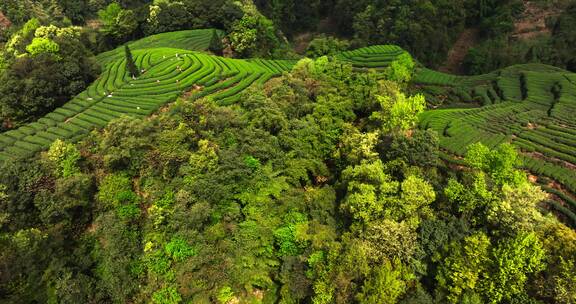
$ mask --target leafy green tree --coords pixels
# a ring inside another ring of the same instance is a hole
[[[119,204],[128,197],[132,197],[132,183],[128,176],[121,174],[110,174],[103,179],[98,187],[99,189],[97,197],[99,201],[105,204],[113,205],[115,206]]]
[[[191,246],[183,239],[179,237],[173,237],[170,242],[165,245],[165,250],[166,254],[176,261],[182,261],[187,258],[193,256],[197,254],[196,250]]]
[[[382,215],[387,202],[397,191],[399,186],[397,182],[393,181],[391,177],[385,173],[383,164],[379,159],[372,162],[364,161],[359,165],[355,166],[351,166],[342,171],[342,179],[347,186],[347,194],[341,207],[352,215],[354,219],[366,222],[377,218]]]
[[[538,226],[537,234],[542,243],[544,250],[548,253],[546,256],[546,270],[536,274],[536,279],[529,283],[529,290],[535,290],[538,296],[551,302],[566,304],[574,302],[576,298],[576,285],[573,284],[575,278],[573,274],[576,267],[576,231],[556,221],[546,221]]]
[[[50,162],[54,164],[55,168],[55,172],[57,176],[60,176],[65,178],[80,172],[78,165],[78,161],[80,160],[81,156],[75,145],[70,143],[66,143],[58,138],[57,140],[53,142],[46,154],[47,158]]]
[[[261,15],[245,14],[242,18],[234,23],[229,36],[232,48],[240,57],[268,56],[272,55],[274,49],[279,45],[279,41],[276,36],[276,32],[273,24],[270,20]]]
[[[392,62],[385,72],[387,79],[401,83],[406,83],[410,81],[412,77],[414,70],[415,64],[410,54],[406,53],[402,53],[401,55]]]
[[[490,254],[491,246],[489,237],[482,232],[478,232],[465,238],[460,242],[452,242],[447,249],[449,255],[444,258],[439,267],[436,277],[439,289],[445,292],[447,300],[451,303],[457,303],[466,293],[478,290],[482,279],[488,270],[488,266],[491,258]]]
[[[516,185],[526,182],[526,175],[517,169],[521,162],[517,152],[511,144],[501,144],[496,149],[491,150],[479,142],[468,147],[465,159],[466,163],[472,168],[483,171],[489,175],[493,181],[499,185],[507,184]]]
[[[365,281],[361,292],[355,297],[361,304],[392,304],[397,303],[398,298],[405,294],[408,288],[408,285],[415,277],[409,268],[397,260],[390,262],[390,260],[385,260],[382,265],[373,270],[372,275]]]
[[[382,110],[372,113],[371,118],[376,121],[381,125],[384,132],[392,132],[399,133],[404,132],[416,126],[418,119],[418,115],[424,111],[426,106],[425,97],[419,94],[417,95],[408,97],[403,93],[396,91],[389,95],[377,96],[378,101]]]
[[[507,185],[502,186],[502,199],[498,202],[491,205],[487,217],[488,221],[496,225],[499,231],[505,232],[507,231],[513,234],[524,232],[534,231],[538,225],[542,223],[544,219],[541,213],[538,209],[538,204],[547,199],[547,194],[538,187],[530,183],[524,183],[515,187]]]
[[[34,38],[30,44],[26,48],[27,52],[32,56],[37,56],[41,54],[54,54],[54,55],[58,53],[60,48],[58,44],[51,40],[46,38]]]
[[[416,129],[411,135],[399,134],[394,136],[391,144],[386,151],[387,158],[392,160],[396,159],[400,159],[411,165],[427,168],[435,167],[439,161],[439,141],[438,136],[434,130],[420,130]]]
[[[348,165],[357,165],[363,160],[375,160],[379,155],[376,149],[379,139],[379,132],[361,133],[355,126],[345,123],[338,150],[335,157],[340,158]]]
[[[525,286],[529,275],[540,271],[545,268],[544,260],[545,252],[537,236],[533,233],[521,233],[512,239],[503,241],[494,249],[492,262],[493,268],[487,272],[487,278],[482,282],[481,287],[489,303],[499,303],[503,300],[510,301],[515,297],[525,293]]]
[[[24,122],[32,121],[70,100],[72,96],[76,95],[84,90],[86,86],[94,80],[99,72],[99,66],[91,59],[92,55],[81,39],[79,28],[71,27],[60,28],[55,26],[41,26],[37,24],[30,28],[30,37],[25,37],[16,32],[6,46],[6,50],[9,58],[5,63],[5,68],[0,75],[0,116],[3,121],[3,129],[10,129],[18,126]]]
[[[117,2],[112,2],[104,9],[98,11],[98,15],[103,24],[103,26],[101,30],[104,35],[116,43],[120,43],[129,39],[136,29],[138,25],[135,14],[132,10],[124,10]]]
[[[312,40],[309,44],[307,48],[305,53],[307,57],[316,58],[324,56],[333,56],[346,50],[350,47],[350,43],[348,41],[329,36],[321,36]]]
[[[298,256],[306,246],[306,243],[299,239],[299,231],[306,227],[307,221],[305,215],[297,212],[287,213],[285,220],[285,225],[275,230],[274,235],[278,249],[278,255],[283,256]]]
[[[234,294],[231,287],[227,286],[223,286],[219,291],[217,298],[219,302],[219,303],[224,304],[228,303],[230,301],[234,298]]]
[[[210,41],[209,47],[208,49],[213,53],[222,56],[224,47],[222,43],[222,39],[216,30],[214,30]]]
[[[436,198],[436,194],[433,187],[427,182],[421,178],[411,175],[406,178],[400,185],[401,190],[401,194],[400,196],[401,202],[392,212],[395,218],[406,220],[407,222],[415,225],[420,222],[421,217],[432,217],[432,212],[429,206]]]
[[[472,176],[472,181],[466,184],[461,183],[455,179],[449,179],[447,185],[444,189],[444,193],[449,201],[457,207],[458,211],[466,215],[471,215],[478,211],[481,211],[492,204],[495,198],[493,194],[488,187],[485,174],[481,172]]]
[[[362,245],[366,252],[367,256],[373,264],[378,265],[386,261],[398,261],[404,263],[410,263],[417,251],[417,236],[415,230],[409,226],[406,222],[398,222],[391,220],[386,219],[370,222],[365,229],[359,237],[363,240]]]

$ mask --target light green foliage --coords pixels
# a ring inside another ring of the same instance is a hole
[[[417,235],[415,229],[410,227],[408,223],[385,219],[375,221],[368,223],[367,227],[361,237],[363,241],[361,245],[365,251],[367,256],[373,264],[379,264],[389,260],[397,260],[404,263],[411,262],[417,248]]]
[[[379,217],[382,213],[389,197],[397,192],[399,186],[397,182],[393,181],[391,177],[385,173],[383,164],[379,159],[372,162],[363,161],[360,165],[348,167],[342,173],[342,178],[347,184],[347,194],[342,207],[350,213],[354,219],[366,222]]]
[[[190,127],[183,123],[180,123],[176,128],[165,130],[159,135],[157,140],[158,144],[157,148],[162,158],[168,161],[184,161],[190,154],[190,150],[191,138],[193,138],[194,134]],[[196,153],[202,153],[204,149],[208,149],[204,146],[206,143],[199,142],[199,151]]]
[[[525,294],[525,285],[529,275],[540,271],[545,268],[544,260],[545,252],[535,233],[521,233],[514,237],[501,240],[496,246],[491,246],[490,241],[485,234],[479,232],[467,237],[460,243],[452,243],[447,250],[449,254],[442,262],[436,278],[440,287],[446,291],[447,299],[452,303],[457,303],[466,293],[476,293],[482,296],[486,303],[499,303],[503,300],[509,301],[514,298]]]
[[[116,210],[119,217],[124,220],[131,220],[135,219],[139,217],[141,213],[141,211],[138,205],[133,203],[130,204],[120,205],[116,207]]]
[[[173,191],[169,190],[167,190],[161,198],[153,204],[162,208],[171,208],[175,201],[175,196]]]
[[[339,147],[335,156],[336,158],[340,158],[348,164],[358,164],[363,160],[375,160],[379,155],[375,148],[379,139],[379,132],[362,133],[352,125],[345,124]]]
[[[60,46],[52,40],[45,38],[34,38],[30,44],[26,48],[27,52],[32,56],[36,56],[42,54],[56,54],[60,51]]]
[[[458,303],[459,299],[468,291],[473,291],[477,288],[482,277],[488,270],[487,268],[490,262],[490,239],[483,233],[479,232],[466,238],[461,242],[453,242],[448,248],[449,255],[441,262],[436,278],[439,288],[447,290],[447,298],[450,303]]]
[[[244,158],[244,164],[249,168],[253,170],[255,170],[259,169],[261,165],[259,160],[255,158],[252,156],[247,156],[245,157]]]
[[[165,251],[167,255],[171,257],[175,261],[182,261],[189,257],[193,256],[197,254],[195,249],[186,242],[183,238],[177,237],[173,237],[170,242],[165,245]]]
[[[120,205],[123,201],[128,199],[130,202],[136,195],[132,195],[132,183],[129,177],[125,175],[121,174],[110,174],[103,179],[100,184],[98,188],[99,190],[97,196],[98,200],[103,203],[110,205],[116,206]]]
[[[111,2],[105,9],[98,11],[98,15],[103,24],[102,30],[106,35],[110,35],[112,38],[120,41],[131,35],[137,27],[138,25],[134,12],[130,10],[124,10],[115,2]]]
[[[154,274],[161,275],[166,274],[170,269],[172,263],[169,256],[165,255],[165,250],[155,250],[150,253],[146,254],[145,258],[147,267],[150,272]]]
[[[217,297],[218,302],[221,304],[226,304],[233,299],[234,299],[234,293],[231,287],[227,286],[223,286],[219,291]]]
[[[465,185],[454,179],[449,179],[447,185],[444,189],[444,193],[450,202],[456,205],[459,211],[466,214],[471,214],[480,208],[490,205],[494,199],[494,195],[488,188],[486,181],[485,175],[482,171],[473,175],[473,179],[470,185]]]
[[[537,236],[533,233],[521,233],[512,239],[503,241],[495,248],[491,262],[493,266],[493,270],[487,275],[487,279],[482,282],[482,289],[489,303],[499,303],[503,300],[509,301],[519,295],[525,293],[525,285],[528,279],[528,275],[539,272],[545,268],[544,260],[545,252]]]
[[[415,127],[418,121],[418,115],[424,111],[426,104],[425,97],[420,94],[413,96],[407,96],[399,91],[395,91],[388,95],[380,96],[376,96],[380,105],[381,110],[372,114],[371,118],[379,122],[381,125],[384,132],[403,132]]]
[[[560,262],[558,266],[559,269],[558,274],[553,277],[553,297],[557,304],[558,303],[567,304],[576,302],[576,276],[573,274],[576,273],[576,262],[572,259],[566,259],[560,255]]]
[[[495,182],[499,185],[507,184],[516,185],[526,182],[526,175],[517,169],[521,162],[516,150],[511,144],[503,144],[499,146],[494,150],[491,150],[481,143],[476,143],[468,147],[468,151],[465,160],[468,165],[475,169],[486,172],[492,179]]]
[[[111,2],[105,9],[101,10],[98,11],[98,15],[100,19],[104,24],[109,25],[113,24],[114,23],[116,18],[122,10],[122,7],[116,2]]]
[[[387,79],[401,83],[406,83],[410,81],[412,77],[414,70],[415,64],[410,54],[408,53],[402,53],[397,59],[392,62],[385,72]]]
[[[218,163],[217,146],[207,140],[203,139],[198,142],[198,151],[190,156],[189,163],[199,174],[208,172],[213,170],[217,167]]]
[[[554,303],[569,304],[573,303],[576,299],[576,289],[574,272],[576,274],[576,231],[556,221],[548,221],[539,225],[537,232],[539,240],[541,240],[543,247],[547,253],[546,258],[547,269],[537,276],[536,284],[537,294],[542,297],[555,300]],[[534,286],[533,280],[528,286]]]
[[[155,228],[159,228],[163,224],[165,224],[167,216],[172,213],[172,208],[175,202],[175,196],[172,190],[166,190],[162,197],[155,201],[148,209],[149,217],[153,223]]]
[[[34,34],[36,38],[59,39],[78,39],[81,37],[82,29],[83,28],[75,26],[63,27],[58,27],[54,25],[49,25],[47,26],[42,26],[36,29],[35,34]]]
[[[176,288],[171,286],[172,287],[166,287],[159,290],[155,292],[152,296],[152,303],[157,304],[177,304],[182,303],[182,297]]]
[[[59,139],[54,141],[47,152],[47,158],[50,162],[54,164],[56,168],[55,172],[57,176],[65,177],[65,178],[80,172],[79,170],[78,163],[81,157],[80,152],[76,149],[75,145],[71,143],[67,143]]]
[[[403,295],[408,290],[408,285],[415,277],[410,268],[406,266],[397,260],[389,261],[391,260],[385,260],[382,264],[375,268],[362,287],[362,291],[355,298],[362,304],[392,304],[397,303],[397,299]]]
[[[339,59],[326,56],[322,56],[313,60],[309,58],[300,59],[293,68],[295,74],[307,77],[331,81],[335,85],[346,78],[351,82],[352,70],[352,65],[344,61],[339,60]]]
[[[283,226],[274,231],[274,235],[278,249],[278,256],[295,256],[301,253],[306,246],[306,243],[298,239],[298,233],[301,227],[306,227],[307,221],[306,217],[304,214],[297,212],[291,212],[286,215]]]
[[[398,210],[393,212],[397,218],[405,219],[410,223],[417,224],[419,221],[417,214],[425,217],[431,217],[432,212],[429,207],[430,204],[435,201],[436,195],[432,186],[422,178],[412,175],[406,178],[401,184],[401,203]]]
[[[544,220],[542,215],[536,206],[549,196],[537,186],[530,183],[523,183],[514,187],[507,185],[502,186],[502,197],[500,201],[491,205],[487,217],[489,221],[499,226],[502,231],[512,231],[516,233],[532,231]]]
[[[26,22],[23,26],[21,32],[23,37],[28,38],[35,34],[36,29],[40,27],[41,25],[40,21],[36,18],[32,18]]]

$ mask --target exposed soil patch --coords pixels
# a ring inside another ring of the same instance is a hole
[[[523,40],[528,40],[543,35],[547,35],[551,32],[546,25],[546,21],[548,18],[557,16],[561,14],[562,10],[558,8],[554,8],[553,6],[545,7],[539,5],[531,1],[525,1],[524,4],[525,9],[521,16],[514,24],[515,29],[511,36],[513,38]]]
[[[293,47],[295,52],[299,54],[304,54],[309,44],[315,36],[309,32],[305,32],[307,33],[303,33],[296,35],[293,39]]]
[[[447,73],[458,74],[463,74],[463,68],[462,64],[469,50],[478,42],[479,34],[479,30],[474,28],[470,28],[464,30],[460,35],[458,39],[453,46],[449,52],[447,59],[443,65],[439,69],[439,71]]]
[[[98,19],[91,19],[86,21],[86,26],[92,29],[98,29],[102,26],[102,22]]]
[[[12,24],[10,20],[1,12],[0,13],[0,29],[5,29],[9,28]]]

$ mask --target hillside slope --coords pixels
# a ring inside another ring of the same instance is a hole
[[[94,129],[106,126],[109,122],[122,116],[145,117],[186,92],[194,99],[207,96],[220,105],[229,105],[238,101],[241,92],[254,84],[263,84],[272,78],[292,69],[296,62],[292,60],[231,59],[211,55],[201,51],[207,49],[214,30],[193,30],[155,35],[129,43],[134,54],[135,62],[143,72],[140,77],[133,78],[127,73],[123,47],[98,55],[97,60],[104,68],[102,75],[86,90],[65,105],[35,122],[0,135],[0,160],[9,160],[30,156],[49,147],[57,138],[76,142]],[[576,74],[547,65],[530,64],[514,66],[480,76],[457,76],[421,68],[417,69],[413,82],[419,86],[438,88],[440,93],[450,90],[458,92],[462,102],[475,102],[483,107],[433,110],[422,114],[420,127],[434,129],[439,134],[441,147],[446,151],[445,158],[454,161],[453,155],[464,156],[468,145],[479,142],[493,148],[503,142],[511,142],[523,152],[524,167],[535,174],[553,179],[548,186],[564,193],[576,193],[576,123],[573,116],[576,111]],[[381,71],[406,51],[395,45],[378,45],[341,53],[336,56],[339,60],[349,63],[358,71],[374,70]],[[562,212],[575,219],[574,209]]]
[[[208,96],[221,105],[234,104],[239,98],[242,91],[254,84],[262,84],[272,78],[292,69],[296,61],[292,60],[231,59],[211,55],[202,51],[207,49],[214,30],[191,30],[186,31],[158,34],[128,44],[133,51],[135,63],[143,72],[141,76],[132,79],[127,70],[123,47],[98,55],[97,60],[103,67],[103,73],[90,87],[63,106],[35,122],[0,135],[0,160],[8,160],[30,156],[49,147],[51,143],[57,139],[76,141],[93,129],[104,127],[111,121],[122,116],[144,117],[186,92],[192,95],[192,99]],[[399,47],[390,45],[364,48],[340,54],[339,58],[359,69],[373,68],[378,69],[384,68],[398,56],[406,52]]]
[[[536,64],[528,64],[514,66],[484,75],[468,77],[459,77],[423,70],[415,79],[422,84],[458,91],[462,102],[478,102],[482,107],[469,108],[441,109],[426,112],[421,117],[421,127],[434,129],[439,134],[441,147],[448,153],[445,157],[452,160],[451,155],[463,156],[470,144],[481,142],[490,147],[494,147],[504,142],[510,142],[521,150],[523,159],[523,166],[534,174],[550,178],[554,181],[545,181],[548,187],[567,192],[576,193],[576,121],[574,120],[576,111],[576,74],[551,66]],[[575,218],[576,206],[572,206],[572,212],[563,211],[570,217]]]

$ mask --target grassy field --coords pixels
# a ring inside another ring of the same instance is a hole
[[[485,75],[466,77],[452,76],[424,69],[416,77],[416,81],[424,85],[432,85],[450,87],[461,91],[471,99],[461,101],[476,102],[483,106],[467,109],[459,108],[433,110],[423,113],[420,124],[421,128],[432,128],[439,133],[441,146],[448,155],[464,156],[468,145],[479,141],[493,148],[502,142],[512,142],[522,153],[524,168],[539,176],[544,176],[554,180],[545,189],[554,194],[550,189],[561,189],[565,197],[559,197],[564,204],[555,204],[551,205],[569,218],[576,219],[576,207],[565,198],[573,199],[572,194],[576,193],[576,74],[550,66],[535,64],[514,66]]]

